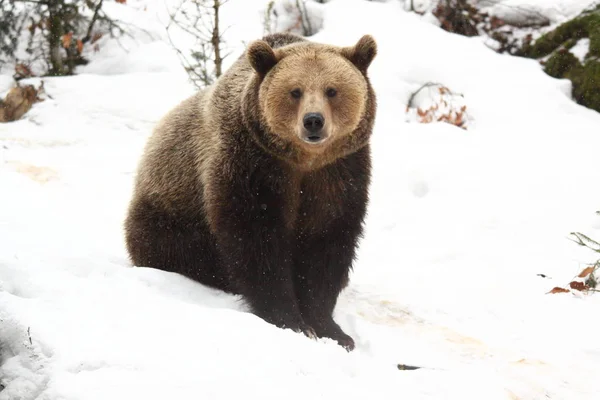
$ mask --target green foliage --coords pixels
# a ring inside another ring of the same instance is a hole
[[[586,247],[596,253],[600,254],[600,243],[583,234],[579,232],[572,232],[571,234],[574,238],[574,242],[581,246]],[[597,214],[600,215],[600,211],[598,211]]]
[[[583,67],[574,69],[568,74],[568,78],[573,82],[573,96],[578,103],[600,112],[600,61],[588,61]]]
[[[566,22],[558,27],[554,30],[549,32],[542,36],[532,44],[525,45],[520,54],[521,55],[532,58],[540,58],[546,56],[561,47],[567,42],[571,40],[575,41],[589,36],[588,28],[590,23],[590,17],[579,17]]]
[[[544,71],[549,75],[556,78],[562,78],[566,77],[568,73],[578,68],[581,68],[581,65],[578,59],[570,52],[566,50],[561,50],[556,52],[553,56],[548,59],[544,66]]]
[[[600,15],[597,21],[596,19],[592,25],[593,29],[590,30],[589,39],[590,37],[590,43],[588,57],[592,56],[596,57],[600,57]]]
[[[542,36],[532,44],[526,44],[519,53],[519,55],[532,58],[538,58],[545,57],[561,47],[570,48],[580,39],[585,38],[590,38],[590,54],[600,56],[600,5],[597,6],[562,24],[555,29]]]
[[[556,78],[565,78],[571,80],[573,88],[572,93],[573,97],[579,104],[600,112],[600,4],[583,12],[578,16],[564,23],[542,36],[533,43],[526,43],[517,55],[538,59],[549,56],[544,63],[544,71],[549,75]],[[582,64],[569,50],[580,40],[585,38],[589,39],[589,49]]]

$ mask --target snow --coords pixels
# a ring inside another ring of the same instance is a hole
[[[582,63],[586,62],[585,61],[585,57],[589,51],[590,42],[590,38],[581,38],[583,39],[579,39],[573,47],[569,49],[569,52],[576,56],[578,60]]]
[[[310,40],[348,46],[368,32],[376,38],[380,51],[369,71],[380,103],[373,140],[374,175],[365,234],[350,285],[339,301],[334,317],[356,341],[357,349],[350,354],[329,340],[316,341],[273,327],[247,312],[236,297],[219,293],[178,275],[129,265],[123,242],[122,225],[139,156],[152,127],[164,113],[194,91],[160,30],[165,16],[164,3],[138,0],[113,8],[151,33],[137,32],[133,41],[102,39],[101,48],[77,77],[44,79],[48,99],[35,105],[23,120],[0,125],[0,357],[0,400],[157,399],[300,398],[457,399],[597,399],[600,355],[597,295],[545,294],[555,286],[565,286],[595,255],[567,239],[574,230],[600,239],[599,205],[600,201],[600,115],[571,101],[569,81],[546,76],[537,61],[496,54],[477,39],[450,34],[409,12],[397,1],[332,0],[320,6],[324,26]],[[427,82],[439,82],[460,95],[472,120],[466,130],[444,123],[420,124],[405,117],[409,95]],[[247,42],[262,35],[265,1],[230,0],[223,12],[232,63]],[[582,1],[528,2],[562,10],[585,7]],[[415,371],[398,371],[397,363],[424,367]],[[8,91],[6,76],[0,76],[0,90]]]
[[[479,6],[482,10],[501,18],[515,22],[526,20],[546,18],[553,24],[563,22],[565,20],[573,17],[597,2],[596,0],[475,0],[474,3]]]

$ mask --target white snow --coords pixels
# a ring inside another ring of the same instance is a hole
[[[583,38],[578,40],[576,44],[571,48],[568,50],[574,55],[575,55],[580,62],[583,63],[585,62],[585,57],[589,51],[590,42],[590,38]]]
[[[573,17],[597,2],[597,0],[476,0],[472,2],[482,10],[511,22],[515,22],[527,20],[547,18],[552,24],[563,22],[565,20]]]
[[[380,51],[370,70],[379,105],[373,141],[374,176],[365,234],[350,285],[339,300],[335,318],[357,342],[357,349],[350,354],[329,340],[316,341],[274,327],[247,312],[236,297],[222,294],[175,274],[130,266],[124,247],[122,225],[139,156],[152,127],[164,113],[194,91],[165,40],[160,21],[164,21],[164,2],[130,1],[114,10],[150,30],[120,44],[106,38],[91,62],[75,77],[44,79],[48,99],[35,105],[22,121],[0,125],[0,379],[0,400],[177,399],[283,398],[386,399],[599,399],[600,355],[597,295],[546,294],[552,287],[565,285],[589,262],[595,261],[593,253],[567,240],[573,230],[600,239],[600,224],[594,211],[600,210],[600,114],[576,104],[570,97],[570,82],[546,76],[537,61],[496,54],[477,39],[450,34],[410,13],[397,1],[332,0],[321,6],[324,27],[310,40],[348,46],[367,33],[375,35]],[[421,124],[406,120],[405,111],[409,95],[426,82],[438,82],[461,94],[472,120],[467,131],[445,123]],[[265,1],[231,0],[223,10],[232,63],[247,42],[262,35]],[[425,367],[415,371],[397,371],[397,362]],[[576,2],[553,0],[553,8],[568,9]],[[0,76],[0,90],[7,91],[6,76]]]

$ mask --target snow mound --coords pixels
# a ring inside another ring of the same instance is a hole
[[[323,26],[310,40],[349,46],[366,33],[374,35],[380,50],[369,72],[378,96],[378,113],[373,140],[373,180],[366,230],[349,287],[340,297],[334,318],[356,340],[357,348],[350,354],[329,340],[314,341],[290,331],[277,329],[249,313],[240,298],[215,291],[177,275],[130,265],[124,247],[122,226],[139,157],[151,129],[164,113],[195,90],[177,64],[177,57],[164,40],[165,3],[133,0],[114,8],[147,30],[120,44],[107,38],[90,63],[72,78],[43,78],[49,98],[35,105],[23,120],[0,125],[0,353],[0,400],[178,399],[254,397],[382,399],[598,399],[599,327],[594,317],[600,303],[598,295],[546,294],[552,287],[565,285],[595,256],[566,238],[574,230],[599,239],[600,224],[595,213],[600,202],[599,115],[570,100],[568,82],[546,76],[537,62],[495,53],[477,39],[450,34],[412,13],[399,1],[332,0],[315,6],[322,10]],[[448,123],[407,121],[407,106],[413,92],[430,81],[462,94],[473,124],[463,129]],[[222,10],[231,63],[243,50],[244,44],[263,35],[262,20],[268,1],[230,0]],[[574,2],[553,0],[552,6],[574,11]],[[397,364],[421,366],[418,370],[398,370]],[[0,92],[5,86],[6,76],[0,76]]]

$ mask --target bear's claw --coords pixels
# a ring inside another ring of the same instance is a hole
[[[318,339],[318,335],[317,334],[313,328],[309,326],[305,326],[307,327],[302,328],[302,332],[308,337],[315,340]]]
[[[318,337],[324,337],[332,339],[336,341],[339,345],[343,347],[349,352],[355,349],[355,343],[353,338],[348,335],[330,318],[326,323],[324,323],[313,325],[317,328],[316,330]]]
[[[349,352],[355,349],[355,343],[352,337],[349,336],[343,333],[342,333],[338,335],[332,335],[332,337],[331,338],[337,341],[339,345],[343,347]]]

